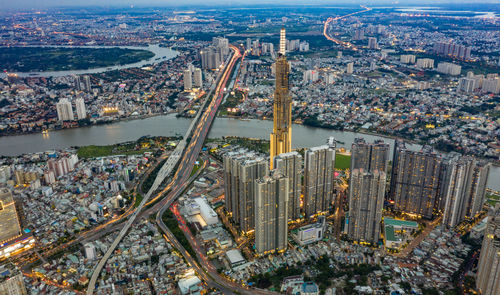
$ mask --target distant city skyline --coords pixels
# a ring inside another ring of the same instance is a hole
[[[196,0],[183,1],[163,0],[132,0],[128,1],[116,0],[101,1],[97,0],[79,0],[75,1],[69,0],[28,0],[16,2],[5,0],[0,0],[0,4],[3,8],[14,9],[61,7],[88,7],[92,6],[105,7],[128,7],[130,6],[143,7],[161,6],[166,7],[185,7],[200,6],[204,7],[215,6],[245,6],[268,5],[298,5],[302,6],[319,5],[344,5],[348,6],[355,5],[394,5],[398,6],[403,5],[424,5],[461,4],[500,4],[499,0],[484,0],[480,1],[472,0],[463,0],[459,1],[447,0],[426,1],[408,0],[374,0],[366,1],[356,0],[348,2],[344,0],[314,0],[305,2],[301,1],[287,0],[269,1],[271,0],[260,0],[252,1],[251,5],[247,1],[239,0],[212,0],[208,1]]]

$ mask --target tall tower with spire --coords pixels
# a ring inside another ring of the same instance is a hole
[[[282,27],[280,34],[280,43],[278,57],[276,61],[276,77],[273,113],[274,121],[273,130],[270,136],[270,165],[273,170],[273,165],[274,157],[280,154],[290,152],[291,150],[291,98],[289,94],[289,83],[288,79],[289,75],[289,64],[285,56],[286,50],[286,42],[285,29]]]

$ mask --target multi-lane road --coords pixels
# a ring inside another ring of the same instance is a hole
[[[181,218],[175,206],[172,209],[177,218],[180,222],[179,225],[184,232],[192,246],[197,254],[198,261],[188,253],[164,223],[162,218],[166,210],[170,210],[172,204],[183,191],[188,187],[189,183],[188,179],[194,164],[200,153],[205,139],[208,134],[211,125],[216,116],[217,110],[224,96],[226,86],[230,79],[235,65],[241,57],[239,50],[232,45],[231,48],[234,52],[232,57],[219,80],[212,100],[206,109],[196,128],[189,145],[179,166],[173,180],[174,185],[167,197],[162,200],[163,206],[156,216],[156,222],[162,230],[167,238],[181,253],[204,281],[211,287],[215,287],[225,294],[276,294],[265,290],[253,289],[247,288],[220,275],[208,260],[202,251],[197,242],[183,223]]]
[[[355,15],[361,13],[366,12],[371,10],[372,9],[364,6],[360,6],[365,9],[364,10],[359,11],[345,15],[336,17],[335,18],[331,17],[326,20],[324,24],[323,33],[324,36],[329,40],[336,43],[349,49],[356,50],[358,50],[356,46],[349,42],[343,41],[335,38],[328,32],[329,30],[330,23],[334,21],[340,20],[347,17]]]
[[[130,217],[108,250],[99,262],[93,272],[87,291],[89,295],[94,293],[99,276],[102,269],[116,247],[127,233],[130,227],[138,216],[143,216],[146,211],[149,214],[153,212],[158,212],[157,217],[157,222],[163,230],[164,225],[161,219],[162,215],[170,206],[177,197],[182,193],[189,183],[190,176],[194,165],[200,154],[205,139],[208,133],[224,94],[227,83],[234,68],[241,56],[238,48],[231,46],[233,53],[222,72],[219,76],[216,85],[209,94],[206,101],[207,105],[200,109],[196,117],[193,121],[184,138],[178,145],[158,174],[157,178],[139,206]],[[151,198],[166,178],[168,177],[176,166],[176,171],[169,184],[152,198]],[[180,246],[178,241],[167,230],[166,235],[176,247]],[[199,269],[196,270],[203,279],[207,280],[206,273]],[[153,205],[147,209],[141,214],[141,210],[147,205]],[[219,285],[218,288],[224,288],[224,285]],[[188,254],[180,248],[184,255]]]

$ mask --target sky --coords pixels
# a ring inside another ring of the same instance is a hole
[[[358,0],[269,0],[182,0],[93,0],[22,0],[18,1],[8,0],[0,0],[0,7],[7,8],[39,8],[65,6],[128,6],[132,5],[139,6],[185,6],[208,5],[225,6],[240,5],[277,4],[296,4],[300,5],[307,4],[364,4],[368,5],[373,4],[389,4],[397,2],[400,4],[418,4],[431,3],[435,4],[442,3],[451,3],[455,4],[464,3],[496,3],[500,4],[500,0],[370,0],[366,1]]]

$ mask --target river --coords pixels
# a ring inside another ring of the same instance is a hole
[[[183,135],[189,126],[191,119],[185,118],[176,118],[174,114],[170,114],[137,120],[123,121],[111,124],[55,131],[51,131],[47,134],[32,134],[0,137],[0,155],[13,156],[28,153],[33,153],[56,149],[61,149],[73,146],[96,145],[106,145],[135,140],[144,135],[159,136],[168,136]],[[393,139],[379,136],[349,132],[338,131],[293,124],[292,133],[292,142],[294,148],[317,146],[325,143],[328,137],[333,136],[342,143],[338,143],[338,147],[345,147],[349,149],[355,137],[362,137],[371,142],[376,139],[382,139],[391,145],[391,155],[394,141]],[[252,120],[243,120],[227,118],[216,118],[209,134],[209,138],[220,138],[224,136],[236,136],[269,139],[269,135],[272,129],[272,121]],[[500,167],[493,166],[491,170],[488,186],[496,190],[500,190]],[[415,150],[419,149],[420,145],[410,144],[409,148]]]
[[[108,71],[115,70],[138,67],[141,67],[148,64],[158,63],[175,57],[179,54],[179,52],[166,47],[162,47],[158,45],[149,45],[144,47],[128,46],[32,46],[35,47],[50,47],[73,48],[117,48],[130,49],[147,50],[152,52],[155,54],[152,58],[134,63],[106,67],[102,67],[82,70],[55,71],[35,72],[16,72],[17,75],[21,77],[57,77],[71,75],[80,75],[85,74],[100,73]],[[0,77],[5,77],[7,73],[0,73]]]

